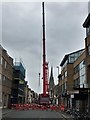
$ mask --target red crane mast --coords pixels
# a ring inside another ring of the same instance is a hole
[[[45,15],[44,10],[44,1],[42,4],[43,10],[43,14],[42,12],[43,16],[43,94],[46,95],[46,85],[45,87],[46,76],[45,71],[46,73],[46,67],[45,69],[46,65],[46,59],[45,46],[45,22],[44,13]]]
[[[48,63],[46,61],[46,55],[45,48],[46,50],[45,45],[45,18],[44,13],[45,15],[44,10],[44,2],[42,2],[43,14],[42,12],[43,16],[43,40],[42,38],[43,42],[43,93],[38,96],[40,96],[39,99],[40,104],[46,104],[44,105],[49,104],[49,100],[48,87],[49,87],[48,82]]]
[[[44,6],[44,2],[42,2],[43,14],[42,12],[43,16],[43,95],[45,96],[48,91],[47,87],[48,89],[48,63],[46,61],[46,55],[45,48],[46,50],[45,43],[45,19]]]

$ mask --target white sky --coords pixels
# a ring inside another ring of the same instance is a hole
[[[13,57],[14,59],[17,58],[22,58],[22,60],[26,68],[26,80],[28,81],[29,87],[33,90],[37,92],[41,92],[41,88],[38,86],[39,82],[39,77],[38,73],[40,72],[42,75],[42,6],[41,2],[17,2],[17,0],[14,1],[16,2],[3,2],[7,0],[2,1],[2,6],[0,6],[0,10],[2,10],[2,12],[0,12],[0,14],[2,13],[0,21],[0,32],[0,38],[2,38],[2,43],[4,48],[8,51],[9,55]],[[47,60],[49,63],[49,70],[52,64],[53,70],[55,83],[57,83],[57,81],[58,69],[55,67],[60,65],[61,60],[62,60],[64,55],[80,49],[84,48],[85,30],[82,26],[83,23],[88,13],[88,3],[84,1],[85,2],[55,2],[51,1],[53,2],[45,2],[45,7],[46,27],[46,53]],[[42,85],[42,81],[41,79],[41,83]]]

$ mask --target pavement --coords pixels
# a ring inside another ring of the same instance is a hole
[[[5,108],[0,108],[0,120],[2,120],[3,116],[15,110],[11,109]]]
[[[15,110],[11,109],[4,108],[3,110],[2,108],[2,115],[8,114],[9,113]]]
[[[74,117],[73,116],[66,113],[62,111],[60,111],[60,115],[61,113],[62,115],[65,119],[73,120]]]

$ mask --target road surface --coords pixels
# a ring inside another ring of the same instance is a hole
[[[39,110],[20,110],[22,111],[18,110],[14,110],[16,111],[13,111],[3,115],[3,119],[4,117],[5,119],[6,120],[8,120],[11,118],[39,118],[39,120],[41,120],[43,118],[55,118],[53,119],[57,118],[57,120],[61,120],[59,119],[65,120],[65,119],[62,114],[62,113],[54,111],[49,110],[47,111],[43,110],[45,111]],[[9,119],[7,119],[5,118],[9,118]]]

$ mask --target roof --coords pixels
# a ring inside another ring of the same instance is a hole
[[[90,25],[90,13],[89,13],[84,23],[83,22],[83,26],[84,28],[88,28]]]
[[[63,65],[68,58],[69,55],[76,53],[80,51],[83,51],[85,49],[81,49],[76,51],[65,55],[63,59],[60,64],[60,66],[64,66]]]
[[[60,64],[60,66],[62,66],[68,58],[69,54],[67,54],[67,56],[66,54]]]

